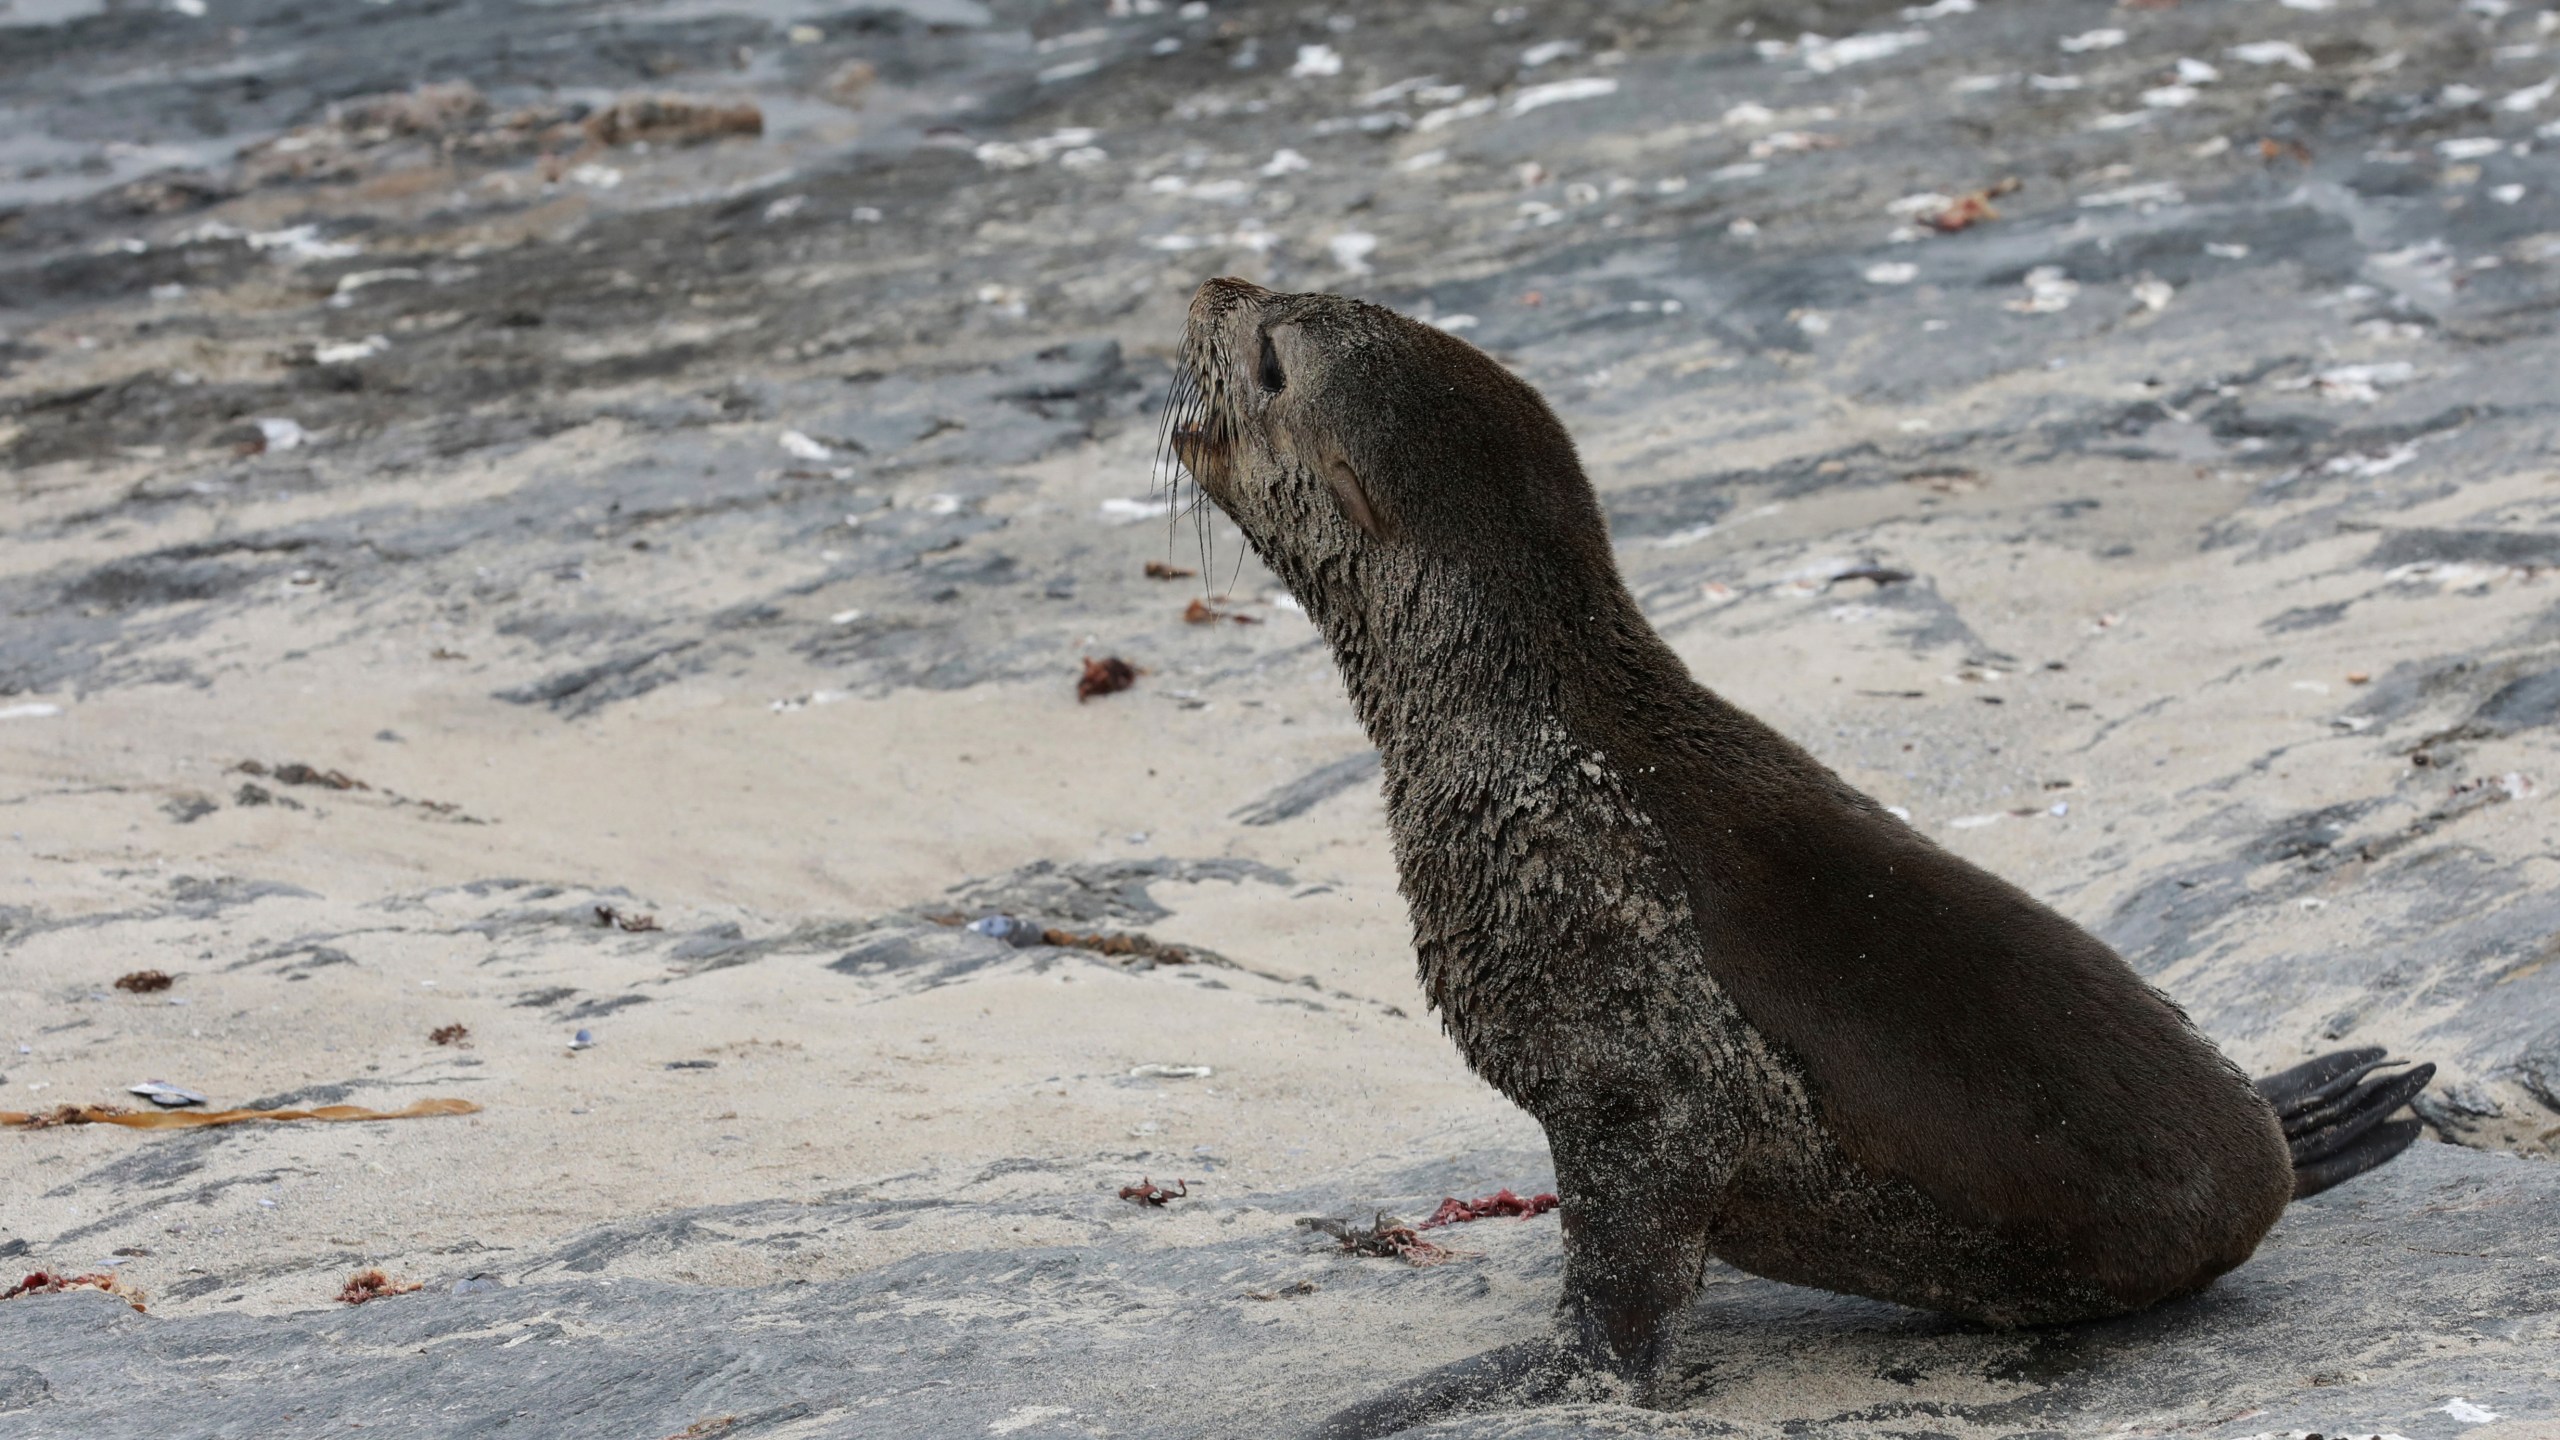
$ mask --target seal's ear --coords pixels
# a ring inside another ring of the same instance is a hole
[[[1386,539],[1385,527],[1381,524],[1360,477],[1351,463],[1339,450],[1329,448],[1324,467],[1324,477],[1337,505],[1345,517],[1372,538]]]
[[[1262,333],[1256,380],[1268,401],[1280,405],[1281,422],[1274,436],[1299,462],[1320,474],[1342,515],[1371,538],[1387,539],[1390,528],[1381,514],[1343,436],[1311,420],[1292,388],[1292,380],[1322,375],[1325,368],[1321,352],[1314,352],[1297,324],[1285,321],[1268,326]]]

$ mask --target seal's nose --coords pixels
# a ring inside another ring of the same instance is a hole
[[[1189,312],[1189,323],[1196,328],[1211,325],[1239,305],[1255,303],[1275,293],[1238,277],[1226,276],[1205,280],[1195,293]]]

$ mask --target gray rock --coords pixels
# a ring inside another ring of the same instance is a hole
[[[964,927],[927,924],[878,930],[828,964],[829,970],[882,983],[884,993],[900,994],[952,984],[1016,962],[1016,947]]]
[[[1275,885],[1290,884],[1289,874],[1262,863],[1235,859],[1177,859],[1152,857],[1132,860],[1069,864],[1040,861],[992,879],[967,882],[951,891],[955,904],[971,912],[999,912],[1067,925],[1142,924],[1164,919],[1170,912],[1147,893],[1154,883],[1244,882],[1248,880]]]
[[[520,1284],[491,1289],[484,1274],[349,1310],[157,1318],[90,1291],[0,1304],[0,1406],[9,1436],[333,1434],[350,1423],[391,1424],[408,1437],[658,1437],[721,1415],[831,1437],[1089,1434],[1147,1437],[1288,1433],[1349,1398],[1545,1326],[1558,1271],[1556,1221],[1479,1221],[1443,1238],[1478,1255],[1430,1269],[1348,1258],[1288,1220],[1312,1208],[1347,1213],[1377,1201],[1415,1211],[1448,1190],[1540,1174],[1539,1156],[1503,1151],[1417,1169],[1353,1174],[1283,1195],[1174,1202],[1214,1210],[1232,1238],[1165,1246],[1150,1233],[1165,1218],[1088,1191],[997,1203],[833,1201],[692,1212],[599,1231],[527,1266]],[[2560,1390],[2547,1361],[2560,1337],[2551,1258],[2560,1241],[2560,1167],[2424,1144],[2387,1168],[2294,1208],[2249,1263],[2198,1296],[2110,1324],[2005,1334],[1712,1269],[1678,1351],[1675,1414],[1592,1405],[1448,1421],[1415,1433],[1476,1440],[1645,1434],[1875,1440],[1923,1435],[2291,1434],[2530,1435],[2560,1424]],[[839,1280],[752,1288],[679,1286],[609,1275],[625,1256],[735,1245],[782,1252],[835,1230],[946,1208],[986,1235],[1061,1206],[1116,1222],[1094,1245],[953,1249]],[[2457,1396],[2514,1427],[2476,1432],[2444,1411]]]
[[[1294,818],[1327,799],[1373,780],[1382,770],[1382,757],[1373,748],[1331,763],[1279,787],[1234,812],[1234,818],[1247,825],[1266,826]]]

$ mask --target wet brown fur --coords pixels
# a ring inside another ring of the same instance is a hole
[[[1459,338],[1363,302],[1211,280],[1193,301],[1170,434],[1174,454],[1323,628],[1358,714],[1384,755],[1388,809],[1426,993],[1471,1066],[1546,1127],[1565,1203],[1567,1332],[1590,1358],[1643,1386],[1708,1256],[1764,1275],[2010,1325],[2121,1314],[2193,1290],[2246,1259],[2292,1195],[2292,1169],[2275,1114],[2242,1074],[2106,946],[2016,887],[1938,848],[1778,733],[1699,685],[1643,618],[1618,576],[1602,513],[1565,430],[1532,388]],[[1268,391],[1264,336],[1285,383]]]

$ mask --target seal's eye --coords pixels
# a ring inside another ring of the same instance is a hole
[[[1261,388],[1267,393],[1276,394],[1286,388],[1286,377],[1270,335],[1266,332],[1261,338],[1258,377]]]

